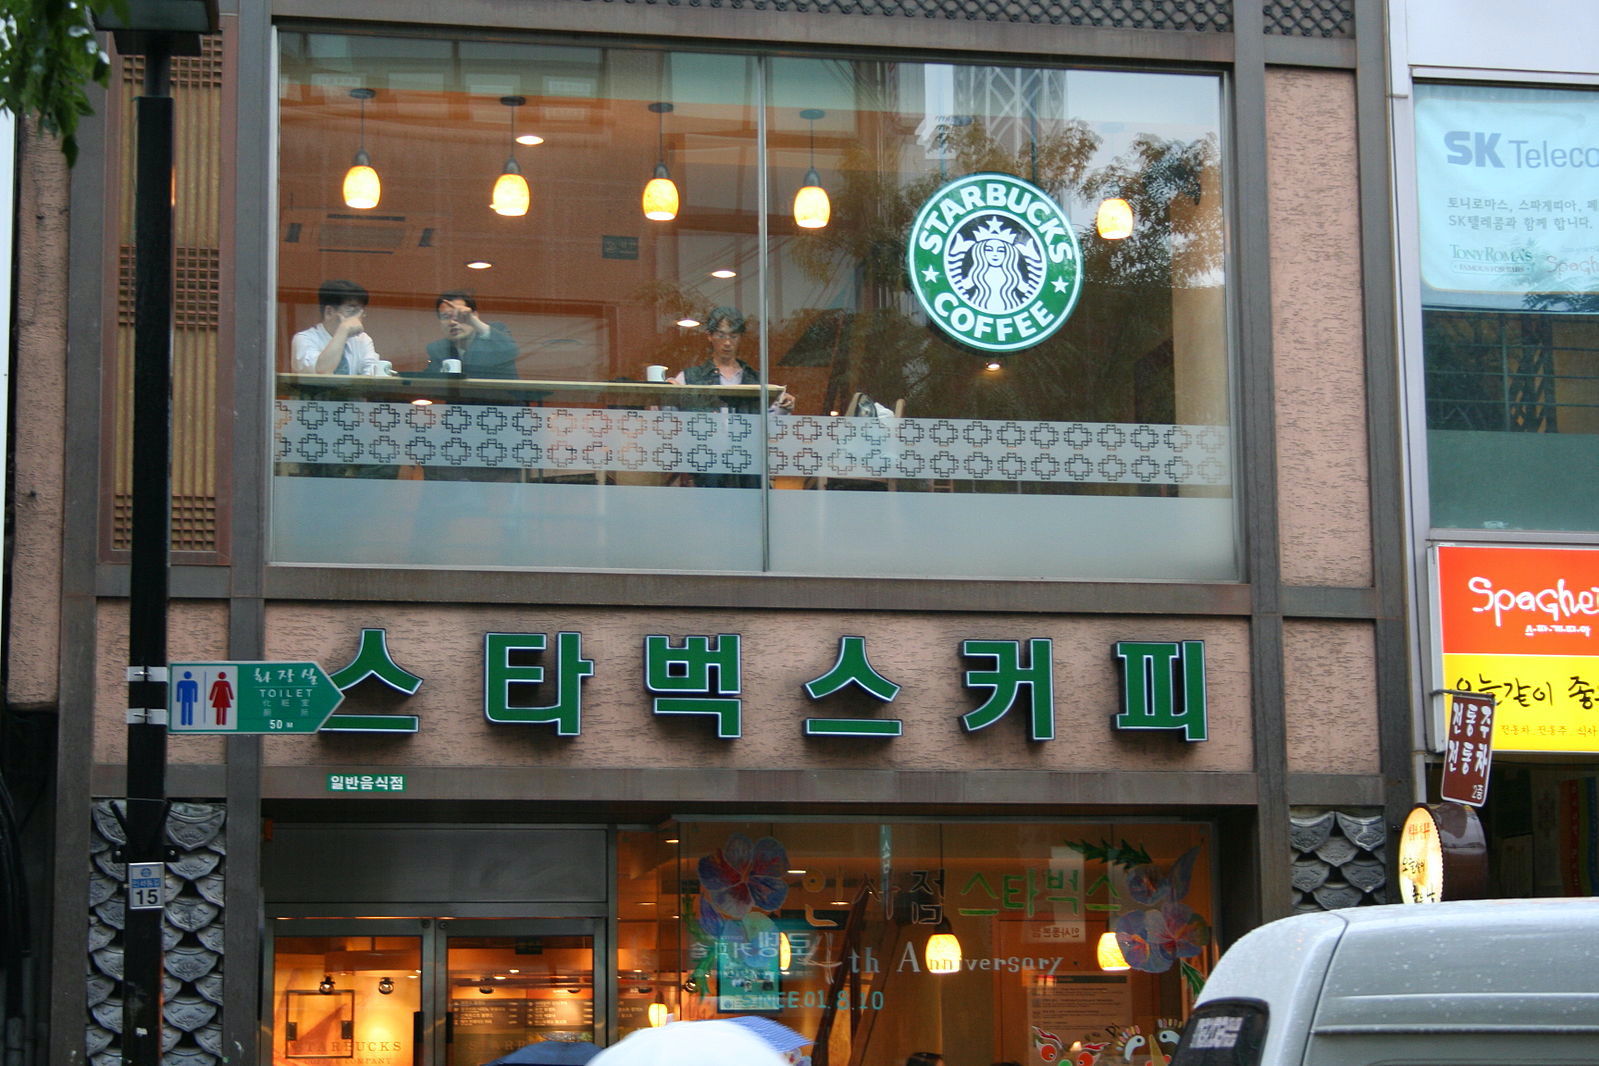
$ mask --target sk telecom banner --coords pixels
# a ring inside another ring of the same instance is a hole
[[[1599,753],[1599,549],[1560,549],[1445,545],[1435,548],[1436,620],[1442,659],[1441,687],[1495,695],[1497,701],[1492,742],[1493,751]]]
[[[1599,93],[1565,89],[1529,89],[1493,86],[1417,85],[1415,114],[1421,265],[1428,305],[1569,311],[1577,309],[1557,297],[1599,290]]]

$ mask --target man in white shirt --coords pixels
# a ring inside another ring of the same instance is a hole
[[[291,346],[293,372],[305,374],[368,374],[381,360],[363,323],[370,294],[364,287],[348,280],[330,280],[323,283],[317,292],[322,319],[319,324],[294,334]],[[278,472],[303,477],[348,477],[390,479],[397,477],[399,466],[384,464],[349,464],[333,462],[279,464]]]
[[[319,324],[294,334],[291,347],[292,367],[296,373],[341,374],[368,374],[381,359],[365,329],[364,318],[369,300],[369,292],[359,285],[347,280],[329,280],[317,290],[322,319]]]

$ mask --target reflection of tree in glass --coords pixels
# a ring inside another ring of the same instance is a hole
[[[1599,292],[1569,293],[1545,292],[1547,293],[1531,293],[1524,297],[1524,306],[1533,311],[1590,314],[1599,313]]]
[[[1558,432],[1555,325],[1559,315],[1533,313],[1437,309],[1423,311],[1425,385],[1428,429],[1521,432]],[[1583,296],[1539,294],[1526,296],[1524,303],[1536,310],[1557,310],[1560,304],[1583,301]]]
[[[794,242],[793,258],[828,291],[853,291],[856,307],[844,310],[800,309],[789,314],[773,334],[773,356],[790,365],[829,365],[829,404],[834,408],[859,389],[888,402],[903,395],[911,415],[1159,423],[1177,421],[1177,388],[1174,364],[1174,305],[1184,290],[1205,293],[1218,308],[1223,278],[1224,222],[1220,204],[1220,148],[1214,134],[1183,142],[1143,134],[1103,167],[1090,167],[1102,140],[1081,121],[1060,123],[1015,153],[1001,146],[979,119],[950,131],[948,175],[907,176],[924,164],[909,136],[863,137],[844,153],[832,227]],[[948,179],[985,170],[1021,175],[1070,204],[1091,206],[1112,195],[1129,200],[1136,220],[1132,237],[1112,242],[1081,231],[1085,288],[1071,320],[1050,339],[1032,349],[1001,357],[1001,372],[985,372],[985,358],[926,326],[910,295],[905,269],[905,238],[920,206]],[[1188,309],[1183,330],[1221,329],[1219,312],[1207,320],[1208,305]],[[1039,491],[1127,492],[1120,486],[1056,486]],[[1017,492],[1012,483],[973,487]],[[1220,337],[1205,337],[1204,344],[1220,353]]]
[[[702,362],[707,356],[707,339],[702,329],[677,327],[674,323],[687,317],[699,320],[714,306],[714,301],[694,286],[667,280],[656,280],[643,284],[630,295],[630,303],[651,307],[659,325],[656,342],[645,361],[665,365],[671,373]],[[753,336],[757,325],[751,317],[748,322],[749,331]],[[748,350],[754,352],[753,344]]]
[[[1565,256],[1530,236],[1514,248],[1516,260],[1527,268],[1506,285],[1525,290],[1520,300],[1521,310],[1499,310],[1510,294],[1486,296],[1486,307],[1428,308],[1423,314],[1428,429],[1488,432],[1595,432],[1593,382],[1599,379],[1599,292],[1571,291],[1574,279]]]

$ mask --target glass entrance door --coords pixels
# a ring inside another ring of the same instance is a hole
[[[542,923],[542,928],[529,928],[523,923],[454,921],[440,922],[445,961],[446,1066],[480,1066],[524,1045],[543,1040],[596,1041],[593,932],[562,928],[563,923]]]
[[[271,923],[267,958],[271,1041],[268,1061],[278,1066],[481,1066],[516,1048],[542,1040],[602,1042],[607,998],[593,975],[600,921],[592,919],[277,919]]]

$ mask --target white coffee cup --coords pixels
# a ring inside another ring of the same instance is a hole
[[[461,374],[463,369],[461,360],[457,358],[447,358],[442,361],[441,366],[442,372],[449,374]]]
[[[395,376],[396,373],[390,360],[380,360],[370,366],[367,372],[370,376]]]
[[[666,379],[667,366],[659,364],[652,364],[645,367],[646,381],[651,382],[664,383]]]

